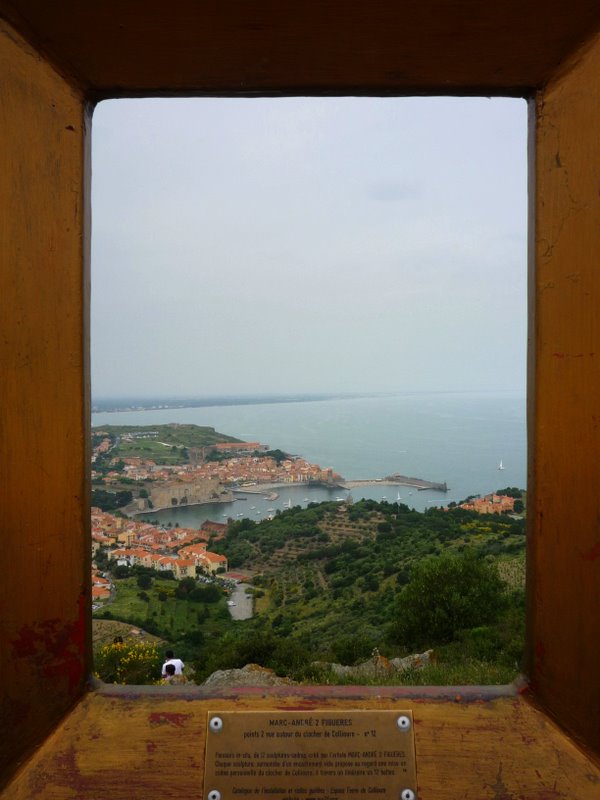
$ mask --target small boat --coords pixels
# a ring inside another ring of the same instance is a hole
[[[309,502],[309,498],[307,497],[306,496],[303,500],[303,502]]]
[[[504,468],[502,460],[501,459],[498,466],[498,470],[503,470],[506,468]]]
[[[250,509],[251,510],[255,510],[256,508],[255,506],[251,506]]]
[[[397,497],[397,501],[398,503],[401,502],[401,498],[402,499],[400,494],[398,491]]]
[[[284,504],[284,508],[291,509],[292,505],[291,498],[285,503]]]
[[[275,509],[274,508],[270,508],[266,510],[269,512],[267,513],[274,513],[275,511]]]
[[[382,500],[385,500],[383,501],[387,500],[387,498],[384,494],[384,496],[382,496]]]

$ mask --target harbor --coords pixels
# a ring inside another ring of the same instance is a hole
[[[434,482],[414,477],[409,477],[398,474],[395,474],[379,479],[358,479],[340,482],[338,487],[348,490],[370,486],[375,486],[379,485],[388,486],[403,486],[415,488],[419,491],[430,490],[444,492],[448,492],[448,487],[446,482]]]

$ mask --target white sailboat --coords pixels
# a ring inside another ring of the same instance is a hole
[[[291,509],[292,505],[292,502],[290,497],[286,503],[284,503],[284,508]]]
[[[498,470],[504,470],[504,468],[503,464],[502,459],[501,459],[498,466]]]
[[[402,498],[401,497],[400,493],[398,490],[397,497],[397,502],[400,503]]]

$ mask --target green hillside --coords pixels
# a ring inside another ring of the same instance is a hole
[[[483,660],[489,669],[483,671],[483,682],[508,679],[518,672],[523,632],[525,521],[506,516],[480,515],[457,508],[447,511],[433,509],[420,513],[398,504],[379,503],[368,500],[350,506],[328,503],[287,510],[272,520],[256,524],[249,519],[233,523],[226,538],[212,546],[229,557],[231,567],[258,573],[254,579],[257,617],[248,623],[248,641],[224,639],[219,657],[224,662],[235,660],[237,649],[260,647],[261,636],[273,650],[288,654],[271,657],[271,665],[283,669],[306,662],[311,658],[349,664],[368,656],[376,646],[382,654],[396,655],[434,647],[453,669],[462,660],[464,681],[468,682],[472,663]],[[416,603],[418,580],[431,601],[431,608],[417,609],[416,621],[410,622],[409,608]],[[207,670],[213,667],[216,659],[209,659]],[[249,658],[251,651],[239,655]],[[447,672],[440,679],[447,682]]]
[[[185,463],[188,459],[189,450],[224,442],[238,442],[242,440],[217,432],[213,427],[186,424],[170,423],[162,425],[132,426],[122,425],[103,425],[92,428],[92,434],[95,439],[100,438],[100,432],[106,432],[113,441],[119,439],[117,446],[111,450],[110,457],[140,457],[155,460],[159,463]],[[158,432],[156,438],[135,438],[131,441],[125,441],[121,438],[126,434],[140,434],[146,432]]]
[[[257,523],[247,519],[232,523],[225,538],[209,545],[211,550],[227,554],[231,568],[254,574],[255,615],[251,620],[232,621],[222,592],[190,578],[178,583],[156,576],[140,584],[145,568],[114,568],[116,600],[96,615],[133,623],[171,643],[194,667],[198,683],[214,671],[257,663],[304,682],[342,682],[328,671],[312,666],[315,661],[352,665],[369,658],[376,647],[382,656],[394,657],[434,649],[438,661],[422,671],[395,675],[395,683],[484,684],[511,682],[519,672],[524,639],[525,519],[506,516],[482,515],[457,508],[416,512],[406,506],[366,500],[354,504],[324,503],[284,511],[271,520]],[[390,683],[389,675],[379,682]]]

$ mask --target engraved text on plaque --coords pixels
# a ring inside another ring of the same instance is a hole
[[[208,717],[204,791],[205,800],[226,800],[230,798],[272,798],[276,800],[291,798],[329,800],[354,798],[384,800],[410,799],[416,797],[416,776],[413,723],[411,711],[329,711],[321,712],[209,712]]]

